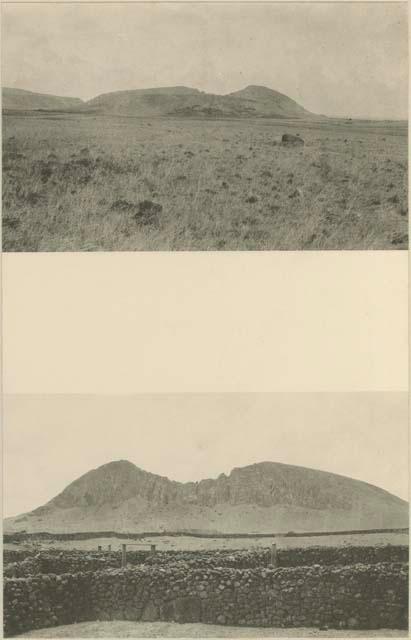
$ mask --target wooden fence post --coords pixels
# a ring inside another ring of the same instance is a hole
[[[277,567],[277,548],[275,543],[273,543],[271,547],[271,565],[274,565],[272,566]]]
[[[100,544],[98,547],[98,551],[102,551],[102,547]]]
[[[154,552],[156,551],[156,545],[154,544],[149,545],[151,546],[151,551]]]
[[[122,567],[125,567],[126,565],[126,544],[122,544]]]
[[[111,544],[109,544],[108,547],[108,551],[112,552],[111,551]]]

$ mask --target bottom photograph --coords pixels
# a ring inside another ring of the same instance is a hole
[[[136,637],[218,638],[305,637],[408,637],[408,405],[406,393],[355,393],[235,393],[103,395],[17,395],[4,397],[3,567],[4,635],[37,638]]]

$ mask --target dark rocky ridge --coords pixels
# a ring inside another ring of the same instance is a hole
[[[228,476],[222,474],[216,479],[182,483],[144,471],[127,461],[116,461],[104,465],[81,476],[48,503],[23,516],[5,519],[5,532],[24,529],[28,531],[76,531],[101,530],[136,531],[183,530],[259,533],[295,530],[332,530],[356,528],[369,529],[376,527],[406,527],[408,522],[408,504],[390,493],[369,484],[331,473],[273,462],[264,462],[232,470]]]

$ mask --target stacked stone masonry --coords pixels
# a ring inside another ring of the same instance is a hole
[[[406,628],[408,617],[408,565],[403,562],[379,562],[371,564],[337,565],[316,565],[274,569],[267,567],[240,569],[225,567],[193,566],[180,560],[157,565],[146,564],[118,569],[58,574],[43,574],[22,578],[4,578],[4,615],[5,635],[10,636],[33,629],[85,621],[102,620],[115,620],[195,622],[263,627],[312,627],[345,629]]]
[[[121,551],[88,552],[76,550],[48,550],[42,552],[23,550],[4,550],[4,575],[10,577],[22,577],[45,573],[72,573],[121,567]],[[319,564],[323,565],[392,562],[408,562],[409,547],[405,545],[387,545],[383,546],[367,546],[327,547],[323,546],[303,548],[282,549],[277,552],[277,567],[292,567]],[[191,567],[227,567],[244,569],[268,566],[271,561],[271,549],[267,547],[258,549],[244,550],[163,551],[154,552],[139,550],[127,550],[127,563],[133,565],[148,564],[157,566],[167,564],[171,561],[187,562]]]

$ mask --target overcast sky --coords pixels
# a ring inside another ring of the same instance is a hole
[[[252,394],[230,393],[226,394],[143,394],[132,396],[84,396],[79,395],[31,396],[6,396],[4,404],[4,447],[5,471],[4,514],[10,516],[30,510],[46,502],[82,474],[112,460],[127,459],[145,470],[181,481],[194,481],[230,472],[233,468],[263,461],[276,461],[330,471],[373,483],[407,500],[408,493],[408,456],[407,393],[282,393]]]
[[[191,86],[205,91],[224,94],[252,84],[264,85],[285,93],[311,111],[328,115],[366,116],[380,118],[407,118],[407,3],[348,3],[303,3],[163,4],[159,3],[111,4],[2,4],[3,85],[42,92],[88,99],[101,93],[127,89],[181,85]]]

